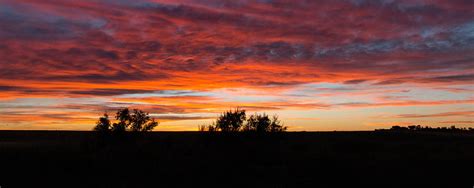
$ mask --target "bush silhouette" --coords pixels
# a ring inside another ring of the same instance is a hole
[[[113,132],[123,132],[127,131],[138,132],[147,132],[153,130],[159,124],[155,119],[150,117],[148,113],[142,111],[134,108],[131,112],[128,108],[124,108],[118,110],[116,114],[115,119],[119,121],[111,125],[107,113],[104,114],[104,116],[99,118],[99,120],[94,128],[95,131],[104,132],[112,131]]]
[[[110,121],[107,113],[104,113],[103,117],[100,117],[95,127],[94,126],[94,131],[104,132],[108,132],[111,128],[111,123]]]
[[[208,126],[204,125],[197,126],[199,131],[207,131],[212,132],[216,131],[229,132],[238,132],[240,131],[245,132],[256,132],[260,133],[273,132],[283,132],[287,130],[287,127],[283,125],[275,114],[271,119],[266,113],[260,114],[256,113],[252,115],[251,114],[247,120],[245,111],[238,108],[233,110],[226,111],[220,115],[217,119],[215,123]]]
[[[112,131],[115,132],[125,132],[127,128],[131,123],[131,121],[130,112],[128,108],[122,108],[124,109],[119,109],[116,113],[115,119],[119,121],[120,122],[114,123],[113,123],[112,127]]]
[[[247,119],[247,123],[245,125],[243,129],[243,131],[252,131],[260,133],[269,132],[281,132],[286,131],[287,128],[281,124],[281,122],[278,118],[278,116],[274,115],[271,120],[268,115],[264,113],[263,114],[259,114],[255,113],[257,114],[252,115]]]
[[[155,121],[155,119],[150,117],[149,114],[150,113],[146,113],[140,110],[135,109],[132,111],[134,112],[129,115],[130,117],[130,130],[133,131],[138,131],[145,132],[150,131],[154,129],[154,127],[158,126],[158,122]]]
[[[223,132],[238,132],[241,128],[246,118],[245,110],[242,110],[238,108],[234,110],[225,111],[225,112],[219,116],[215,124],[216,129],[217,129]]]
[[[272,120],[270,126],[270,132],[283,132],[287,130],[287,127],[283,125],[279,119],[277,118],[280,118],[276,115],[275,114],[272,118]]]
[[[263,114],[264,115],[257,114],[253,114],[255,115],[250,115],[250,116],[247,120],[247,122],[243,130],[244,131],[253,131],[261,133],[262,132],[269,132],[271,123],[271,121],[268,116],[269,115]]]

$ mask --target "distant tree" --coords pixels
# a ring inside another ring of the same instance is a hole
[[[207,131],[237,132],[241,131],[246,132],[257,132],[261,133],[270,132],[283,132],[287,130],[287,127],[282,124],[278,117],[279,116],[274,115],[271,119],[266,113],[260,114],[255,113],[246,118],[246,114],[245,110],[237,108],[233,110],[226,111],[219,116],[214,124],[206,126],[207,125],[202,125],[198,126],[198,130],[202,132]]]
[[[245,125],[243,129],[243,131],[253,131],[261,133],[268,132],[281,132],[286,131],[287,128],[281,124],[281,122],[278,118],[278,116],[274,115],[271,120],[268,115],[264,113],[262,114],[256,114],[252,115],[247,119],[247,123]]]
[[[115,119],[119,121],[120,122],[114,123],[113,122],[112,131],[115,132],[125,132],[127,128],[131,123],[131,119],[130,112],[128,108],[122,108],[124,109],[119,109],[116,114]]]
[[[158,127],[158,122],[155,121],[155,119],[150,117],[149,114],[137,109],[134,109],[132,114],[130,114],[130,130],[136,132],[142,131],[140,132],[145,132],[153,130],[157,125]]]
[[[106,132],[110,131],[111,126],[111,122],[110,121],[107,113],[104,113],[103,117],[100,117],[95,127],[94,128],[95,131],[102,132]]]
[[[128,108],[124,108],[118,110],[116,114],[115,119],[119,121],[114,123],[110,127],[110,122],[107,114],[104,114],[104,117],[99,118],[99,120],[94,130],[99,131],[107,131],[111,130],[113,132],[123,132],[127,131],[140,132],[145,132],[153,130],[159,124],[155,119],[150,117],[148,113],[142,111],[137,109],[133,109],[132,113]]]
[[[215,124],[215,128],[223,132],[235,132],[240,131],[241,128],[246,118],[245,110],[242,110],[238,108],[234,110],[225,111],[225,112],[219,116]]]
[[[275,114],[272,118],[272,122],[270,126],[270,132],[285,132],[287,129],[287,127],[283,125],[279,119],[280,118],[276,115]]]
[[[126,130],[127,124],[126,124],[123,122],[119,122],[117,123],[113,123],[111,130],[113,132],[125,132]]]
[[[399,131],[404,130],[408,130],[408,128],[407,127],[403,127],[396,125],[397,126],[392,126],[390,130]]]
[[[422,127],[424,126],[418,125],[411,125],[406,127],[396,126],[392,126],[390,130],[395,131],[420,131],[439,132],[458,132],[474,130],[474,129],[470,128],[458,128],[454,125],[453,125],[449,127],[435,127],[435,128],[428,126]]]
[[[271,121],[269,117],[265,113],[263,114],[256,114],[250,115],[250,116],[247,120],[247,122],[245,126],[244,131],[253,131],[261,133],[270,131],[270,126],[272,122]]]
[[[253,115],[249,115],[251,116],[246,120],[246,122],[242,128],[242,131],[246,132],[255,131],[256,131],[256,127],[258,123],[257,117],[256,116],[257,114]]]

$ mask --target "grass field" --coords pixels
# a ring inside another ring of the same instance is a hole
[[[361,185],[379,187],[472,187],[474,183],[474,133],[465,133],[395,132],[391,131],[369,132],[293,132],[263,136],[247,134],[228,135],[193,132],[153,132],[139,137],[101,138],[93,132],[59,131],[0,131],[0,184],[1,188],[20,187],[202,187],[218,185],[224,187],[357,187]]]

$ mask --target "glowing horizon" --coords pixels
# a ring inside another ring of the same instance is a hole
[[[202,0],[100,0],[77,1],[67,0],[0,0],[0,130],[91,130],[98,118],[106,111],[111,112],[120,107],[138,108],[149,112],[161,122],[156,130],[197,130],[197,125],[209,123],[222,111],[236,107],[246,109],[248,113],[261,112],[278,115],[291,131],[356,130],[370,130],[398,125],[456,126],[461,127],[474,127],[474,15],[472,3],[460,0],[444,1],[384,0],[370,1],[358,0],[336,1],[273,0],[237,1]]]

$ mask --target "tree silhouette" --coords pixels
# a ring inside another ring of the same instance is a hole
[[[95,127],[94,128],[95,131],[103,132],[107,132],[109,131],[111,127],[111,123],[110,121],[107,113],[104,113],[103,117],[100,117]]]
[[[223,132],[238,132],[241,128],[246,118],[245,110],[242,110],[238,108],[234,109],[236,110],[232,110],[226,111],[217,118],[216,125],[215,125],[217,129]]]
[[[268,116],[269,115],[263,114],[258,114],[250,115],[250,116],[247,120],[247,122],[245,126],[244,131],[253,131],[261,133],[264,132],[269,132],[271,121]]]
[[[123,108],[125,109],[119,109],[116,114],[115,119],[119,121],[120,122],[114,123],[113,122],[112,131],[115,132],[125,132],[131,121],[130,112],[128,108]]]
[[[215,131],[230,132],[237,132],[241,131],[246,132],[256,132],[260,133],[271,132],[283,132],[287,130],[287,127],[282,124],[277,115],[274,115],[271,119],[266,113],[260,114],[256,113],[252,115],[251,114],[247,120],[245,111],[238,108],[233,110],[226,111],[219,116],[214,124],[208,126],[204,125],[198,126],[198,131],[207,131],[211,132]]]
[[[259,133],[270,132],[281,132],[286,131],[287,128],[281,124],[281,122],[278,118],[278,116],[274,115],[271,120],[268,115],[264,113],[262,114],[256,114],[252,115],[247,119],[247,123],[245,125],[243,129],[243,131],[254,131]]]
[[[135,132],[139,131],[143,132],[150,131],[155,127],[158,126],[158,122],[155,121],[155,119],[150,117],[149,114],[137,109],[134,109],[132,114],[130,114],[130,130]]]
[[[99,120],[94,130],[103,132],[111,130],[113,132],[123,132],[127,131],[140,132],[145,132],[153,130],[159,124],[155,119],[150,117],[148,113],[142,111],[137,109],[133,109],[132,112],[127,108],[123,108],[118,110],[116,114],[115,118],[119,122],[113,123],[110,127],[110,122],[107,114],[104,114],[104,117],[99,118]]]
[[[270,132],[283,132],[287,130],[287,127],[283,125],[283,123],[277,118],[280,118],[276,115],[275,114],[272,118],[272,121],[270,125]]]

